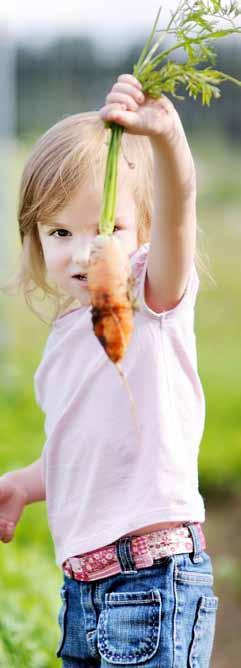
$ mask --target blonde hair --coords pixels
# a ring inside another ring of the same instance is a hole
[[[14,286],[23,293],[27,305],[44,323],[51,324],[55,318],[77,305],[75,298],[61,294],[56,287],[48,283],[45,264],[37,225],[39,221],[44,222],[48,221],[64,208],[76,193],[79,187],[90,179],[97,188],[103,188],[104,175],[108,148],[109,128],[108,130],[97,112],[88,112],[69,116],[52,126],[36,143],[24,168],[20,184],[18,211],[19,231],[22,245],[19,270],[13,281],[9,283],[10,289]],[[126,175],[133,186],[133,193],[136,205],[138,246],[149,241],[151,224],[153,200],[153,160],[150,142],[146,136],[134,135],[124,132],[122,138],[122,144],[119,163],[119,175]],[[43,301],[48,297],[55,310],[50,322],[46,321],[41,312],[34,306],[35,298]]]

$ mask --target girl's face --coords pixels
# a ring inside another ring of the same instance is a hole
[[[86,276],[88,268],[91,247],[94,239],[98,232],[98,223],[101,211],[102,195],[92,187],[82,186],[71,201],[51,222],[43,224],[39,222],[37,225],[47,271],[49,277],[57,286],[59,290],[80,301],[81,305],[90,305],[90,300],[86,278],[77,278],[73,276],[79,274]],[[136,207],[133,194],[121,185],[118,189],[118,196],[116,216],[116,226],[113,233],[118,236],[123,244],[128,254],[132,253],[138,248],[136,220]]]

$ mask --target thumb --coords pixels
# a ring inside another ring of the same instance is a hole
[[[100,110],[100,116],[104,122],[110,123],[113,122],[118,124],[122,126],[127,130],[131,130],[133,128],[137,129],[138,123],[138,118],[137,113],[127,109],[125,104],[112,104],[105,106]],[[140,126],[140,120],[139,123]]]
[[[108,121],[111,122],[111,121],[123,126],[127,129],[131,130],[132,128],[136,128],[137,124],[137,116],[136,112],[133,112],[129,110],[128,111],[121,109],[112,109],[108,114]]]

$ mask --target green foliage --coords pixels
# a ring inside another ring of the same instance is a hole
[[[28,532],[31,532],[31,523],[25,519],[17,530],[17,536],[12,543],[6,545],[0,544],[0,562],[2,583],[0,595],[0,605],[5,614],[1,614],[0,627],[0,666],[7,668],[51,668],[59,666],[59,660],[55,657],[55,653],[59,639],[60,633],[57,622],[57,613],[61,604],[59,592],[62,581],[62,577],[42,549],[43,539],[40,532],[35,545],[32,541],[31,546],[21,547],[21,535],[24,524],[28,526]],[[36,523],[38,520],[38,510],[36,506],[32,518]]]
[[[216,60],[216,54],[210,42],[241,32],[241,27],[235,25],[235,19],[241,15],[241,10],[236,2],[232,2],[228,7],[220,1],[186,0],[181,0],[175,12],[171,14],[171,18],[165,30],[160,30],[161,36],[157,38],[153,46],[151,46],[156,31],[161,10],[160,8],[150,35],[133,70],[134,75],[141,82],[144,92],[157,99],[164,93],[169,93],[174,97],[181,99],[177,91],[181,85],[195,101],[200,94],[203,105],[209,105],[212,98],[220,98],[220,90],[217,85],[229,80],[241,87],[241,82],[226,74],[210,67],[201,70],[196,68],[203,62],[209,62],[213,65]],[[169,36],[174,37],[174,44],[154,57],[163,39],[167,39]],[[185,59],[184,63],[171,60],[171,54],[181,49],[184,53]],[[226,20],[232,27],[219,29],[218,25],[221,20]],[[167,64],[162,63],[168,58]]]

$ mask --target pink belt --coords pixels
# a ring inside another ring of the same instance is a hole
[[[131,540],[131,548],[133,559],[136,569],[152,566],[155,560],[174,554],[187,553],[193,552],[193,540],[187,526],[178,526],[156,531],[140,536],[130,536]],[[106,578],[121,572],[121,568],[117,556],[116,543],[112,543],[108,545],[86,553],[81,555],[77,555],[69,558],[63,563],[62,568],[67,577],[82,581],[89,581]],[[199,523],[195,523],[199,533],[202,547],[202,550],[206,548],[205,536]]]

